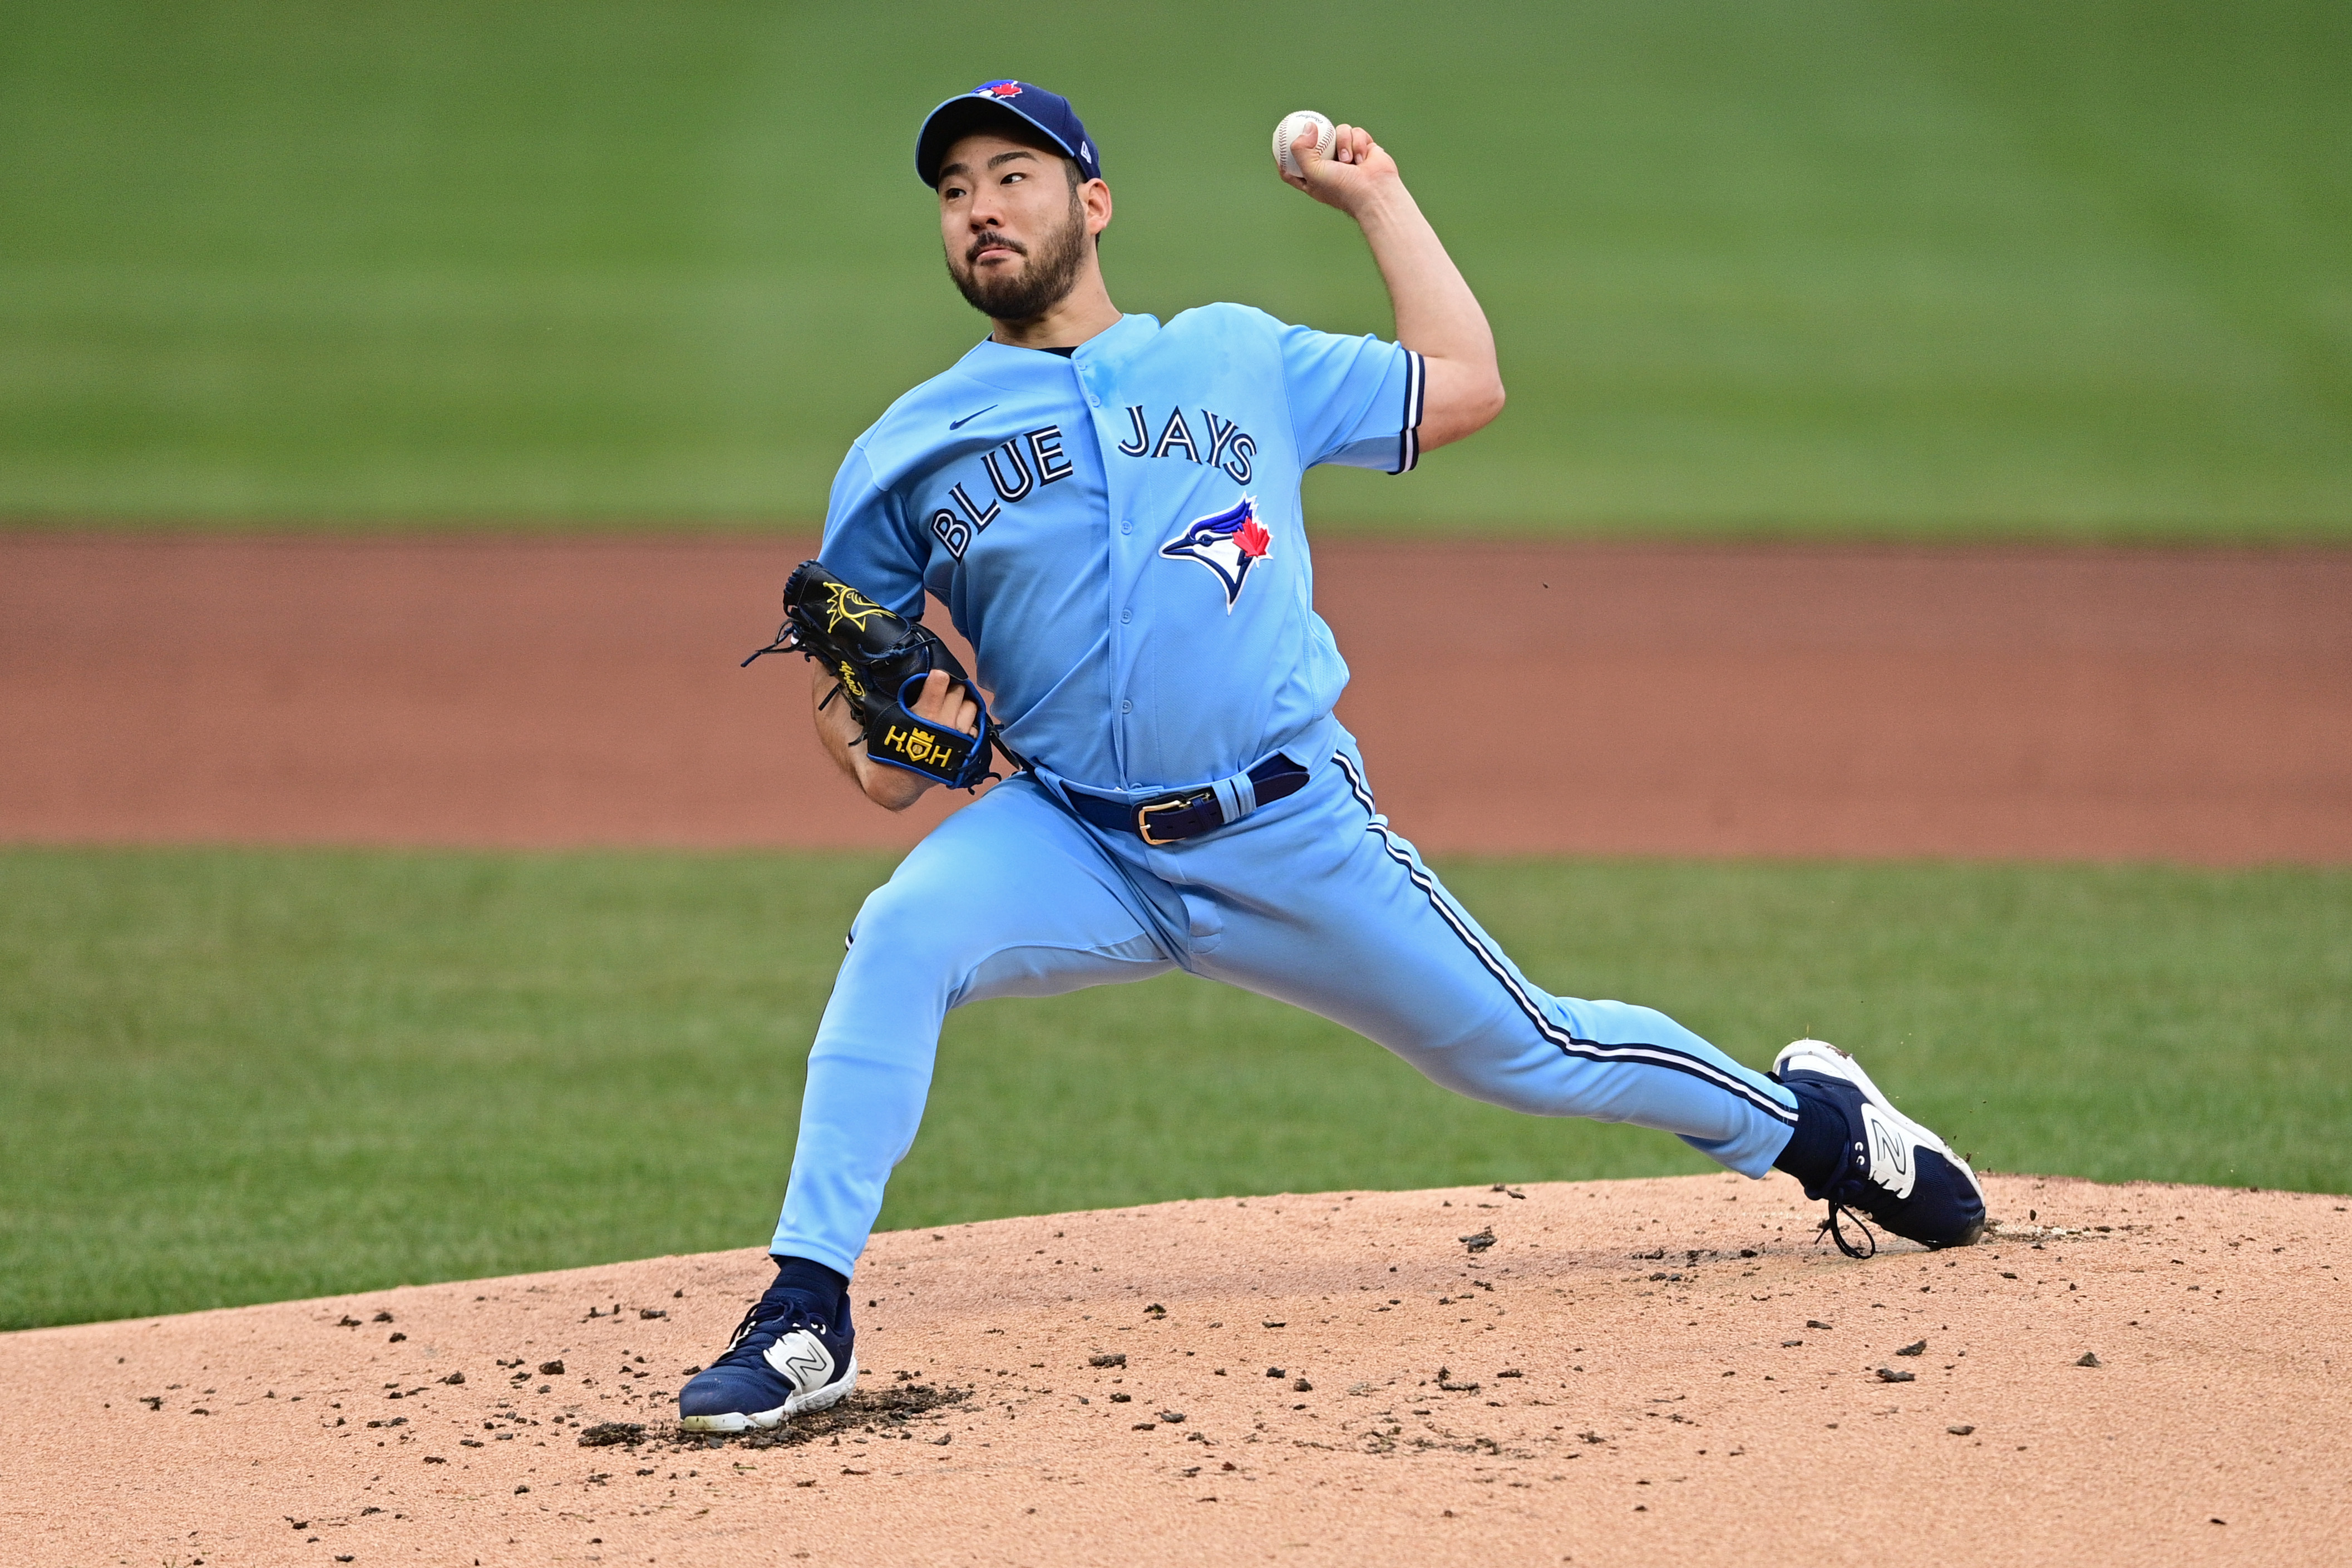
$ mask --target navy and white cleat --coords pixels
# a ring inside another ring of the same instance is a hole
[[[1864,1226],[1867,1251],[1849,1242],[1840,1224],[1842,1215],[1852,1210],[1895,1234],[1933,1248],[1974,1245],[1981,1237],[1986,1221],[1985,1197],[1971,1168],[1934,1132],[1900,1113],[1847,1052],[1818,1040],[1800,1039],[1784,1047],[1774,1062],[1771,1076],[1782,1083],[1801,1085],[1838,1106],[1847,1121],[1844,1161],[1833,1177],[1805,1188],[1807,1197],[1830,1204],[1824,1226],[1843,1253],[1859,1258],[1875,1253],[1876,1242]]]
[[[853,1391],[858,1374],[846,1297],[838,1302],[838,1321],[833,1321],[834,1308],[809,1290],[774,1285],[750,1309],[722,1355],[679,1391],[680,1427],[690,1432],[732,1433],[774,1428],[799,1413],[829,1407]]]

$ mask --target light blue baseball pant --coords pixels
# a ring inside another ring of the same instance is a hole
[[[887,1175],[912,1145],[928,1094],[940,1027],[950,1008],[995,997],[1047,995],[1160,975],[1177,967],[1307,1008],[1389,1047],[1436,1083],[1472,1098],[1531,1114],[1623,1121],[1672,1132],[1735,1172],[1760,1177],[1786,1144],[1796,1120],[1793,1096],[1654,1009],[1616,1002],[1554,997],[1529,983],[1377,811],[1353,740],[1341,735],[1339,748],[1300,791],[1226,828],[1161,849],[1087,826],[1031,775],[1009,779],[940,825],[864,904],[810,1056],[798,1143],[773,1250],[852,1274],[882,1205]]]

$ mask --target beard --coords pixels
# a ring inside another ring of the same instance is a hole
[[[1084,207],[1073,189],[1067,223],[1056,232],[1041,237],[1034,249],[1008,237],[990,235],[972,241],[961,263],[950,251],[946,258],[950,277],[968,303],[994,321],[1026,321],[1040,318],[1069,294],[1079,278],[1089,237],[1086,231]],[[1008,276],[998,270],[982,276],[975,266],[978,251],[991,247],[1005,247],[1027,258],[1024,268]]]

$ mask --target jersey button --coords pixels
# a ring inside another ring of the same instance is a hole
[[[1121,624],[1130,624],[1134,616],[1131,609],[1123,609],[1120,616]]]
[[[1131,534],[1133,526],[1131,521],[1123,520],[1120,524],[1120,531],[1122,534]]]
[[[1131,700],[1123,700],[1120,705],[1120,710],[1123,714],[1131,713],[1134,705]]]

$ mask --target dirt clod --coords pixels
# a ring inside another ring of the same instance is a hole
[[[561,1359],[542,1362],[538,1368],[539,1374],[545,1376],[562,1375],[565,1372],[565,1364]]]
[[[1894,1352],[1896,1356],[1908,1357],[1918,1357],[1923,1355],[1927,1346],[1927,1342],[1924,1338],[1899,1348]]]
[[[1916,1381],[1916,1373],[1909,1371],[1883,1366],[1875,1371],[1875,1377],[1885,1383],[1905,1383]]]
[[[2075,1366],[2089,1368],[2097,1368],[2105,1365],[2095,1352],[2087,1352],[2074,1363]]]
[[[795,1416],[783,1426],[770,1432],[752,1434],[738,1441],[737,1447],[756,1449],[798,1446],[822,1438],[832,1439],[876,1429],[895,1430],[968,1398],[971,1390],[919,1384],[893,1384],[874,1389],[859,1389],[829,1408]]]
[[[591,1426],[582,1432],[576,1440],[580,1447],[595,1447],[620,1445],[634,1445],[644,1439],[646,1428],[643,1423],[603,1422]]]
[[[1475,1255],[1493,1247],[1497,1240],[1490,1225],[1476,1233],[1457,1237],[1469,1253]]]
[[[1091,1367],[1100,1368],[1123,1367],[1127,1365],[1128,1357],[1122,1352],[1096,1353],[1089,1356],[1087,1364]]]

